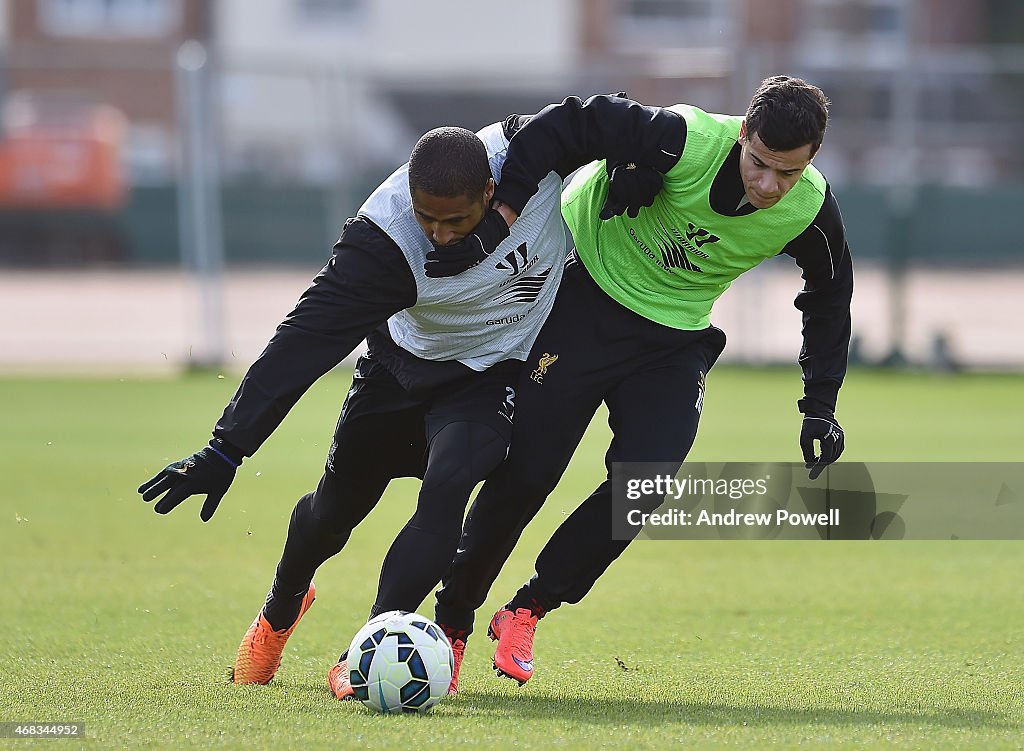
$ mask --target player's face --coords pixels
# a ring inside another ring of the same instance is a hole
[[[788,151],[774,151],[765,146],[756,133],[747,135],[745,123],[741,125],[740,138],[741,147],[740,164],[740,171],[746,197],[755,208],[762,209],[770,208],[792,189],[811,160],[811,144]]]
[[[451,197],[436,196],[419,190],[412,191],[412,207],[416,220],[432,244],[439,246],[446,246],[457,242],[470,233],[482,219],[488,207],[494,191],[494,182],[491,178],[482,194]]]

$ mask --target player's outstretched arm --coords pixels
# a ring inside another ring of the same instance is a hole
[[[814,479],[830,464],[839,458],[845,447],[845,435],[835,415],[839,391],[846,375],[851,329],[850,307],[853,287],[852,260],[837,202],[828,187],[822,208],[810,226],[782,251],[794,257],[803,272],[804,287],[795,300],[795,305],[803,314],[803,344],[799,357],[804,383],[804,397],[797,403],[803,414],[800,436],[800,446],[810,479]]]
[[[403,253],[386,234],[366,219],[349,221],[329,263],[322,269],[247,373],[215,426],[210,444],[187,458],[169,465],[137,490],[148,503],[163,495],[154,508],[158,513],[167,514],[191,495],[208,495],[200,515],[204,522],[211,518],[245,456],[252,456],[282,421],[291,408],[316,380],[333,368],[369,334],[393,314],[416,303],[416,284]]]

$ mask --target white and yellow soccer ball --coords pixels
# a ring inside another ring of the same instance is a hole
[[[348,650],[347,663],[351,684],[357,699],[370,708],[382,712],[425,712],[447,695],[454,667],[451,645],[441,628],[423,616],[403,611],[391,611],[372,618],[354,637]]]

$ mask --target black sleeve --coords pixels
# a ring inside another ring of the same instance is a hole
[[[494,196],[519,213],[547,174],[553,171],[564,177],[585,164],[604,158],[610,163],[629,161],[667,173],[679,160],[686,137],[685,119],[673,111],[658,107],[648,107],[631,100],[611,95],[598,95],[584,102],[576,97],[569,97],[559,104],[552,104],[529,118],[515,116],[505,121],[505,132],[518,128],[510,142],[499,185]]]
[[[803,314],[803,343],[799,357],[804,385],[804,398],[797,402],[801,412],[834,411],[847,368],[851,328],[850,306],[853,288],[853,270],[852,261],[839,208],[831,189],[827,186],[824,204],[810,226],[784,248],[783,252],[795,258],[803,272],[804,286],[793,303]]]
[[[367,219],[357,218],[348,222],[330,260],[303,294],[293,310],[279,326],[264,351],[249,369],[213,430],[214,436],[237,448],[246,456],[251,456],[277,427],[291,408],[313,383],[341,361],[375,328],[395,313],[416,303],[416,283],[403,253],[387,235]]]

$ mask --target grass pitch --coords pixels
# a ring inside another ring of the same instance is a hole
[[[348,377],[330,376],[311,391],[257,456],[247,462],[211,524],[200,523],[198,498],[161,518],[139,500],[134,488],[163,466],[199,447],[236,384],[234,376],[196,375],[174,380],[0,380],[2,488],[0,492],[0,614],[0,721],[84,721],[86,746],[315,748],[598,747],[1020,748],[1024,730],[1024,601],[1021,596],[1024,542],[637,542],[616,562],[583,603],[553,612],[537,630],[537,676],[523,688],[493,676],[482,622],[532,573],[532,560],[551,531],[600,480],[608,431],[599,415],[567,475],[503,571],[471,640],[459,695],[425,716],[384,717],[328,697],[325,673],[366,617],[385,550],[412,510],[416,482],[397,481],[342,554],[325,565],[316,578],[320,597],[289,644],[281,672],[269,687],[234,687],[224,681],[239,639],[263,601],[280,552],[292,504],[318,480]],[[840,405],[850,460],[1009,461],[1021,459],[1024,378],[854,373],[848,379]],[[714,370],[692,460],[797,461],[799,375],[791,370]]]

